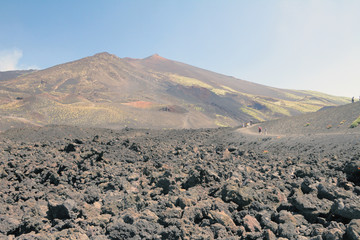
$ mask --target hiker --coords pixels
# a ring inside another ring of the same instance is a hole
[[[260,135],[262,133],[262,129],[259,125],[258,130]]]
[[[352,103],[354,103],[354,97],[352,97]]]

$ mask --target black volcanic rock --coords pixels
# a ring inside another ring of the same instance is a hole
[[[77,211],[76,203],[75,201],[71,199],[66,199],[68,200],[62,201],[50,200],[48,204],[49,214],[50,218],[53,219],[57,218],[58,219],[72,219],[76,218],[76,215],[74,211]]]
[[[251,203],[253,200],[252,194],[253,190],[247,187],[237,187],[236,185],[228,184],[223,187],[221,194],[223,201],[227,202],[231,201],[237,204],[241,208],[243,208]]]
[[[344,172],[346,173],[348,180],[353,182],[355,184],[359,186],[360,186],[360,160],[354,160],[348,163],[344,166]]]
[[[340,216],[344,218],[351,219],[360,219],[360,199],[359,197],[355,197],[353,198],[349,198],[344,200],[340,199],[335,200],[334,204],[332,208],[332,212],[335,214]]]
[[[182,130],[144,130],[126,129],[117,131],[104,129],[76,128],[61,126],[49,126],[43,128],[10,130],[0,135],[0,239],[207,239],[276,239],[280,238],[295,239],[357,239],[359,235],[359,190],[353,178],[356,174],[356,158],[360,153],[358,146],[358,134],[297,136],[244,135],[231,128]]]
[[[346,230],[346,236],[351,240],[359,239],[360,237],[360,219],[353,219],[349,224]]]

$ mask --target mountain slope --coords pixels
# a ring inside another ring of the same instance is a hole
[[[22,75],[30,73],[36,71],[34,70],[16,70],[12,71],[8,71],[0,72],[0,81],[3,81],[15,78]]]
[[[296,116],[273,120],[261,123],[250,128],[239,129],[240,132],[258,133],[258,125],[267,130],[267,133],[271,135],[287,135],[310,134],[345,134],[360,133],[360,129],[357,125],[352,127],[352,124],[360,118],[360,102],[356,102],[340,106],[323,109],[316,112]]]
[[[144,59],[119,58],[108,53],[100,53],[93,56],[27,74],[16,78],[0,81],[0,130],[23,125],[67,124],[74,125],[119,128],[127,126],[134,127],[157,128],[192,128],[226,126],[234,126],[249,120],[259,121],[300,114],[306,112],[315,111],[325,106],[334,106],[346,103],[347,99],[314,92],[283,90],[249,82],[198,68],[182,63],[166,59],[158,55],[154,55]]]

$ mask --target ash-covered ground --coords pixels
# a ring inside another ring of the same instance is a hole
[[[331,134],[292,136],[268,136],[250,135],[231,129],[169,130],[160,131],[127,129],[119,131],[99,129],[85,129],[61,126],[6,131],[0,135],[0,239],[214,239],[360,239],[360,134]]]

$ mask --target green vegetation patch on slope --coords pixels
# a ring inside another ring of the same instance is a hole
[[[237,91],[230,89],[232,88],[224,88],[224,86],[221,86],[221,88],[217,88],[200,80],[193,78],[182,76],[175,74],[170,74],[168,75],[170,80],[178,84],[189,87],[192,86],[196,86],[205,88],[209,90],[218,95],[224,95],[228,93],[235,92]]]
[[[251,98],[252,98],[257,102],[271,110],[274,113],[280,114],[286,116],[291,116],[291,112],[289,111],[294,110],[303,113],[315,112],[322,108],[322,107],[326,105],[324,102],[318,99],[311,99],[311,97],[303,97],[302,100],[293,101],[289,100],[285,100],[273,98],[268,98],[261,96],[256,96],[252,95]],[[248,96],[250,96],[249,93]]]
[[[263,105],[272,111],[276,114],[280,114],[286,116],[291,116],[290,110],[295,110],[302,113],[314,112],[322,108],[326,104],[323,102],[315,102],[311,100],[303,101],[295,101],[279,99],[275,98],[271,98],[244,93],[239,93],[239,95],[242,95],[254,100],[254,101],[259,103]],[[244,112],[260,120],[258,114],[261,112],[256,110],[249,108],[244,109],[240,109]],[[270,119],[274,116],[269,116],[265,112],[261,113],[264,117],[264,119]],[[305,98],[303,97],[299,97],[295,99],[298,100]],[[293,99],[297,95],[292,95]],[[249,110],[251,112],[245,112]]]
[[[11,102],[10,102],[0,105],[0,110],[9,111],[13,111],[22,107],[25,104],[21,101],[13,101]]]
[[[60,124],[83,125],[97,125],[111,123],[122,122],[127,116],[118,108],[110,105],[102,104],[97,104],[86,102],[65,103],[58,102],[56,97],[52,96],[53,98],[41,96],[37,96],[28,101],[14,101],[10,103],[0,105],[0,113],[4,112],[7,116],[12,115],[21,118],[28,119],[35,122],[43,124]],[[41,118],[33,116],[34,108]]]
[[[227,86],[221,85],[222,88],[226,90],[228,90],[228,92],[237,93],[241,93]]]
[[[289,111],[284,107],[279,104],[274,103],[272,102],[266,101],[262,99],[257,99],[257,101],[266,107],[271,110],[271,112],[275,113],[275,114],[277,113],[282,115],[289,116],[291,115]]]
[[[42,113],[48,115],[48,122],[54,124],[64,124],[85,125],[90,123],[96,125],[100,124],[109,123],[119,122],[124,120],[124,116],[119,110],[112,107],[100,106],[87,106],[73,105],[69,106],[69,104],[65,105],[59,103],[54,106],[47,108],[42,108]]]
[[[261,111],[248,107],[243,107],[239,109],[241,110],[241,111],[251,116],[255,119],[259,121],[263,121],[265,120],[264,115]]]
[[[354,128],[357,127],[360,123],[360,115],[350,126],[350,128]]]
[[[295,100],[299,100],[303,99],[303,96],[299,96],[295,94],[287,92],[282,92],[283,95],[287,98]],[[294,92],[296,92],[295,89]]]
[[[193,78],[186,77],[174,74],[169,74],[170,80],[177,83],[182,85],[185,86],[197,86],[209,89],[210,89],[214,88],[212,86],[197,79]]]
[[[229,117],[218,114],[216,114],[215,124],[220,127],[229,127],[233,125],[233,124],[231,120],[231,118],[229,118]]]
[[[351,100],[351,99],[346,97],[342,97],[330,95],[324,93],[316,92],[318,91],[302,90],[297,90],[297,92],[308,94],[314,97],[322,98],[324,101],[329,100],[327,101],[332,101],[337,104],[346,104],[350,102]]]
[[[302,113],[314,112],[322,108],[322,105],[318,106],[320,105],[309,103],[303,102],[299,102],[287,101],[283,100],[285,101],[281,101],[284,107],[290,108],[298,111]]]

